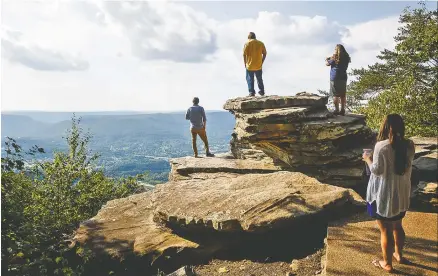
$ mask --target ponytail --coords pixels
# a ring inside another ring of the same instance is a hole
[[[385,120],[383,121],[378,135],[377,140],[380,141],[388,139],[395,153],[395,163],[394,170],[395,174],[399,175],[403,175],[407,169],[408,165],[408,158],[407,153],[410,142],[404,138],[405,132],[405,127],[404,122],[401,116],[397,114],[391,114],[386,116]]]
[[[407,158],[408,140],[407,140],[403,138],[402,139],[398,132],[397,135],[391,136],[390,142],[393,149],[395,153],[395,164],[394,169],[396,174],[399,175],[403,175],[405,172],[407,168],[408,162]]]

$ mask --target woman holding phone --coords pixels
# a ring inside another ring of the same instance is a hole
[[[352,60],[342,44],[337,44],[335,48],[335,52],[332,57],[328,57],[326,60],[326,65],[331,66],[330,75],[330,91],[333,96],[333,100],[335,107],[334,115],[345,115],[346,97],[347,76],[347,72],[348,66],[351,61]],[[339,102],[341,102],[341,109],[339,112]]]
[[[405,138],[405,127],[404,122],[401,116],[397,114],[387,115],[380,128],[372,158],[370,153],[365,151],[363,155],[364,160],[370,168],[371,174],[368,185],[366,197],[368,212],[373,218],[375,218],[381,233],[381,247],[383,256],[383,260],[374,260],[373,265],[388,272],[393,272],[392,259],[393,258],[400,263],[407,261],[403,258],[403,249],[405,238],[405,233],[402,225],[402,221],[409,207],[410,199],[412,164],[415,151],[414,144],[411,140]]]

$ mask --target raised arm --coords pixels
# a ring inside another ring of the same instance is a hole
[[[335,61],[333,59],[329,58],[327,58],[326,61],[326,66],[331,66]]]

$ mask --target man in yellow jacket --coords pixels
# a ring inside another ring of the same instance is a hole
[[[267,53],[264,43],[256,39],[256,33],[250,32],[248,36],[248,41],[244,44],[243,54],[244,62],[246,70],[246,78],[249,92],[249,96],[255,96],[254,83],[254,74],[256,77],[258,86],[260,91],[258,92],[261,96],[265,95],[264,86],[262,76],[262,65],[266,57]]]

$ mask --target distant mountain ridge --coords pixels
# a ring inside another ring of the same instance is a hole
[[[81,126],[85,131],[89,130],[93,136],[89,146],[93,152],[100,153],[99,164],[109,176],[122,176],[135,175],[140,173],[149,172],[152,181],[166,181],[170,168],[168,160],[170,158],[193,155],[189,123],[185,118],[184,112],[143,114],[134,112],[130,113],[118,114],[95,112],[97,113],[77,113],[76,118],[81,117]],[[71,118],[73,113],[17,113],[12,114],[6,112],[1,115],[1,120],[2,141],[7,136],[17,139],[18,143],[26,150],[34,145],[45,148],[46,153],[35,157],[39,159],[51,159],[54,152],[67,150],[67,144],[64,138],[71,125]],[[227,112],[219,111],[217,112],[207,112],[207,131],[210,148],[214,153],[225,152],[229,150],[229,143],[235,122],[234,116]],[[198,138],[198,150],[203,150],[202,142]]]
[[[122,115],[105,112],[76,114],[76,118],[81,117],[81,125],[85,130],[89,129],[92,134],[97,137],[137,135],[141,134],[148,135],[167,135],[171,136],[178,135],[188,136],[189,123],[185,119],[183,112],[171,113],[159,113],[143,114],[134,112]],[[74,113],[36,113],[32,112],[28,115],[6,113],[1,114],[2,123],[1,128],[2,132],[2,136],[38,138],[62,137],[67,129],[71,126],[71,118]],[[226,130],[229,136],[234,124],[234,117],[227,112],[217,111],[219,112],[207,112],[207,127],[209,132],[218,134]],[[52,119],[49,118],[53,115]]]

